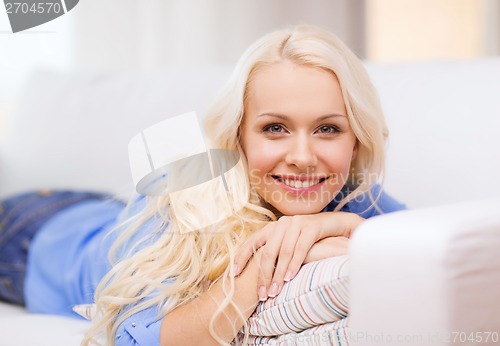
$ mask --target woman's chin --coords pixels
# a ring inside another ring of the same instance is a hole
[[[280,216],[283,215],[287,216],[316,214],[322,211],[326,205],[322,203],[321,204],[317,203],[309,203],[306,201],[302,202],[289,202],[281,206],[280,203],[272,204],[275,213],[278,212]]]

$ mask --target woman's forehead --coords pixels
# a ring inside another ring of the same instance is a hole
[[[245,114],[273,113],[282,114],[305,113],[314,113],[321,115],[333,113],[340,114],[346,114],[342,91],[338,80],[332,72],[323,69],[306,65],[301,65],[288,61],[284,61],[279,63],[268,65],[256,72],[248,85],[245,100]]]

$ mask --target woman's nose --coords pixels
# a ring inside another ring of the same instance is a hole
[[[292,165],[296,167],[301,170],[306,170],[313,167],[317,164],[317,157],[313,146],[310,139],[305,135],[301,135],[291,140],[285,160],[288,165]]]

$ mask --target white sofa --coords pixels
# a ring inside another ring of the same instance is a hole
[[[493,345],[500,332],[500,240],[500,160],[496,151],[500,146],[500,100],[500,58],[474,61],[444,61],[401,65],[366,64],[380,95],[391,133],[388,154],[386,191],[407,204],[411,210],[374,218],[363,224],[351,241],[351,283],[350,340],[352,345],[448,345],[482,340],[480,345]],[[34,73],[19,96],[17,106],[0,133],[0,197],[24,190],[36,188],[87,188],[111,191],[126,199],[133,189],[127,158],[127,142],[134,134],[164,118],[192,110],[202,114],[230,73],[229,66],[206,69],[165,71],[153,74],[121,73],[63,73],[42,70]],[[23,309],[0,303],[1,345],[76,345],[87,324],[83,321],[51,316],[28,315]]]

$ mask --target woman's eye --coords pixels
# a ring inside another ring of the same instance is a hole
[[[340,132],[339,128],[335,126],[331,125],[324,125],[318,128],[318,132],[324,134],[336,133]]]
[[[273,124],[269,125],[264,128],[264,132],[277,133],[285,132],[284,131],[284,129],[282,125],[278,124]]]

